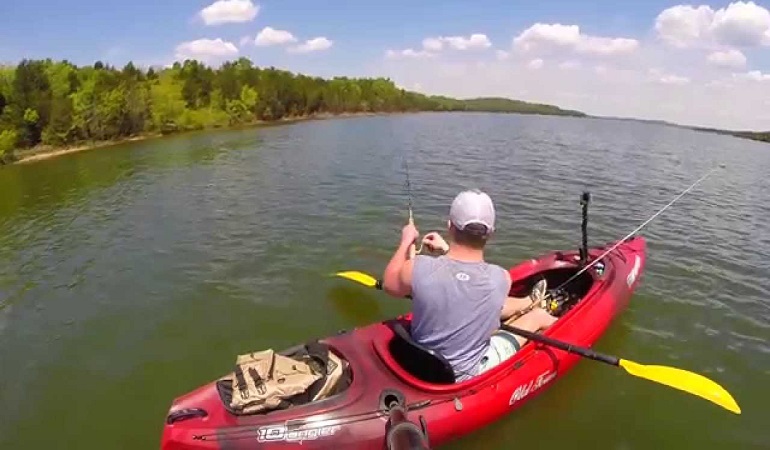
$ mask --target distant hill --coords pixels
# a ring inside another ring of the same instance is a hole
[[[725,130],[711,128],[682,125],[662,120],[606,116],[592,116],[580,111],[563,109],[553,105],[528,102],[499,97],[483,97],[467,99],[459,99],[442,96],[429,96],[428,100],[438,105],[437,111],[465,111],[528,114],[553,115],[581,117],[586,117],[609,120],[629,121],[675,127],[680,128],[727,135],[764,142],[770,142],[770,131],[764,132]]]
[[[554,105],[534,103],[498,97],[485,97],[466,99],[458,99],[442,96],[430,96],[428,99],[439,104],[439,110],[458,111],[467,111],[505,113],[554,115],[594,118],[608,120],[630,121],[643,123],[660,125],[720,134],[770,143],[770,131],[761,132],[728,130],[682,125],[662,120],[606,116],[594,116],[575,110],[562,109]]]
[[[682,125],[662,120],[629,118],[623,117],[599,116],[589,116],[596,118],[608,120],[612,120],[629,121],[652,124],[675,127],[685,129],[733,136],[736,137],[764,142],[770,142],[770,131],[761,132],[728,130],[705,127],[701,127]]]
[[[684,127],[678,124],[658,119],[645,119],[628,117],[608,116],[591,116],[589,117],[606,120],[625,121],[637,122],[642,123],[660,125],[676,127]]]
[[[485,97],[466,99],[458,99],[441,96],[430,96],[430,100],[438,102],[442,109],[452,111],[467,111],[484,112],[507,113],[552,115],[587,117],[585,113],[578,111],[562,109],[553,105],[534,103],[497,97]]]
[[[737,137],[759,141],[764,142],[770,142],[770,131],[763,132],[741,131],[723,130],[710,128],[696,127],[684,127],[689,128],[694,130],[722,134],[731,135]]]

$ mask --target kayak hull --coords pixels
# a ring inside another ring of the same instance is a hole
[[[176,399],[171,406],[161,439],[161,450],[284,448],[301,444],[303,448],[370,449],[386,449],[385,432],[388,417],[384,411],[389,399],[398,398],[408,405],[408,418],[424,428],[432,448],[452,441],[493,423],[536,398],[577,363],[580,357],[552,347],[530,342],[512,357],[486,373],[461,383],[435,384],[419,380],[403,368],[388,349],[395,336],[393,326],[398,323],[408,327],[411,316],[407,314],[328,337],[320,340],[351,365],[352,380],[350,386],[341,393],[321,401],[263,414],[237,416],[228,412],[213,381]],[[573,284],[583,284],[582,299],[543,334],[579,346],[590,347],[597,341],[613,321],[626,307],[639,281],[645,265],[646,242],[641,236],[626,241],[603,259],[603,270],[590,269]],[[523,262],[509,269],[513,280],[512,295],[521,295],[529,290],[539,274],[549,274],[555,277],[548,285],[553,286],[578,270],[578,252],[554,252],[535,259]],[[605,251],[605,246],[588,250],[591,257],[596,257]]]

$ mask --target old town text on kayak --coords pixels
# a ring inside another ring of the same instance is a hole
[[[546,384],[555,378],[557,374],[555,371],[546,371],[534,379],[530,380],[529,383],[518,386],[513,392],[509,400],[509,405],[511,405],[527,396],[533,391],[538,389]]]

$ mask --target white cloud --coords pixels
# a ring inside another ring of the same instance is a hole
[[[215,60],[232,57],[238,54],[238,48],[232,43],[218,38],[216,39],[202,39],[181,43],[176,48],[176,57],[178,60],[191,59],[195,59],[206,62],[210,62]]]
[[[585,36],[576,44],[576,49],[577,53],[600,56],[606,56],[619,55],[633,53],[639,46],[639,41],[634,39],[622,38],[608,38],[600,37]]]
[[[296,42],[297,38],[291,33],[287,31],[274,29],[271,27],[267,26],[259,32],[254,41],[256,46],[265,46],[282,45]]]
[[[564,70],[572,70],[580,68],[582,64],[578,61],[570,60],[562,62],[558,66],[558,68]]]
[[[704,5],[696,7],[688,5],[678,5],[662,11],[657,17],[655,23],[655,29],[660,39],[673,46],[679,48],[701,47],[710,48],[720,45],[724,46],[749,47],[764,45],[770,45],[770,11],[763,7],[758,5],[751,1],[747,2],[740,1],[729,4],[726,8],[721,8],[715,11],[710,6]]]
[[[707,60],[710,64],[718,67],[733,68],[740,68],[745,66],[747,61],[745,56],[740,50],[730,49],[725,51],[717,51],[709,54]]]
[[[575,46],[580,38],[580,31],[578,25],[547,24],[536,23],[516,37],[513,41],[513,46],[525,51],[531,50],[539,44],[546,44],[567,47]]]
[[[717,41],[723,44],[737,46],[757,46],[761,44],[770,45],[768,38],[770,34],[770,11],[750,1],[746,3],[742,2],[731,3],[726,9],[720,9],[715,12],[711,27]]]
[[[516,36],[513,40],[513,48],[521,52],[546,52],[553,49],[569,51],[575,47],[580,38],[580,31],[578,25],[547,24],[536,23]]]
[[[461,36],[450,36],[428,37],[422,40],[422,47],[424,51],[431,52],[438,52],[450,48],[463,51],[463,50],[484,49],[491,47],[492,43],[485,34],[475,33],[467,37]]]
[[[714,11],[708,6],[703,5],[696,8],[690,5],[677,5],[661,12],[657,17],[655,23],[655,29],[659,37],[664,41],[672,46],[682,48],[691,46],[700,41],[706,39],[710,25],[713,20]]]
[[[475,33],[467,37],[459,36],[450,36],[428,37],[422,40],[422,50],[416,50],[409,48],[402,50],[387,50],[385,56],[387,59],[396,59],[401,57],[412,58],[430,58],[435,56],[440,52],[448,48],[462,51],[476,49],[485,49],[492,46],[491,42],[485,34]],[[499,59],[507,59],[508,53],[498,49],[495,56]]]
[[[683,124],[732,129],[768,129],[768,121],[761,117],[768,114],[760,89],[770,89],[770,74],[767,70],[746,72],[734,75],[708,69],[706,58],[698,54],[693,60],[675,64],[640,54],[632,65],[604,61],[598,65],[572,58],[553,61],[554,68],[558,65],[571,70],[550,70],[551,60],[543,57],[550,69],[530,70],[526,64],[534,58],[498,60],[493,56],[484,59],[470,58],[459,61],[455,58],[444,58],[439,54],[430,59],[402,58],[396,62],[384,61],[377,67],[372,67],[372,74],[390,77],[399,85],[412,86],[419,82],[427,95],[446,95],[458,97],[500,96],[534,102],[554,104],[564,108],[581,110],[591,114],[665,120]],[[484,70],[479,69],[478,61],[485,61]],[[651,64],[659,69],[647,71]]]
[[[416,50],[410,48],[399,51],[391,50],[386,50],[386,58],[392,59],[405,58],[429,58],[435,56],[435,55],[429,52],[422,50]]]
[[[289,48],[289,51],[293,53],[306,53],[326,50],[332,47],[333,41],[328,39],[325,37],[318,37],[311,39],[307,40],[302,44]]]
[[[595,56],[612,56],[632,53],[638,49],[639,41],[627,38],[613,38],[594,36],[582,34],[578,25],[572,25],[536,23],[521,33],[513,39],[513,47],[523,52],[545,52],[559,50],[574,52],[579,54]]]
[[[538,58],[532,60],[527,63],[527,68],[532,70],[536,70],[542,68],[544,64],[544,63],[543,59]]]
[[[666,85],[682,85],[689,84],[691,80],[687,77],[681,76],[674,74],[667,73],[663,70],[658,68],[652,68],[648,70],[648,75],[650,79],[654,82]]]
[[[438,38],[445,42],[454,49],[458,50],[481,49],[485,49],[491,47],[491,42],[485,34],[474,33],[467,38],[462,36],[455,36]]]
[[[425,51],[434,52],[442,51],[448,47],[457,50],[462,50],[485,49],[491,47],[492,43],[485,34],[475,33],[467,37],[463,36],[450,36],[428,37],[422,40],[422,46]]]
[[[253,42],[253,40],[251,36],[244,36],[240,39],[239,43],[241,47],[242,47],[252,42]]]
[[[428,95],[446,95],[458,97],[501,96],[585,111],[590,114],[658,119],[684,124],[731,129],[768,129],[770,118],[765,101],[770,102],[770,69],[761,50],[745,50],[739,42],[765,45],[765,39],[770,40],[770,31],[764,28],[764,10],[749,2],[737,3],[726,0],[721,9],[695,5],[670,8],[651,20],[652,35],[637,40],[631,35],[589,35],[578,25],[551,23],[530,23],[514,34],[509,48],[491,48],[480,54],[457,50],[443,37],[429,37],[407,49],[390,50],[372,74],[389,77],[400,85],[409,86],[419,83]]]
[[[712,80],[706,83],[705,87],[709,89],[717,89],[726,87],[730,85],[731,83],[730,81],[721,79],[715,79],[717,80]]]
[[[745,73],[737,74],[733,74],[733,78],[739,80],[744,80],[762,82],[770,81],[770,73],[763,73],[758,70],[754,70]]]
[[[399,53],[401,53],[401,55],[408,57],[420,58],[421,57],[428,57],[433,56],[429,53],[424,51],[416,51],[412,49],[406,49]]]
[[[253,4],[251,0],[217,0],[217,1],[201,10],[199,14],[206,25],[217,25],[227,23],[238,23],[251,21],[256,17],[259,11],[259,6]]]
[[[690,83],[690,79],[686,77],[671,74],[667,74],[660,77],[658,80],[660,83],[665,84],[682,85]]]
[[[438,51],[442,50],[443,46],[443,41],[439,38],[425,38],[422,42],[423,48],[428,51]]]

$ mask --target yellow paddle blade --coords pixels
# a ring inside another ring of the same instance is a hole
[[[621,359],[618,364],[630,374],[642,378],[678,389],[700,397],[710,401],[736,414],[740,414],[741,410],[731,394],[714,381],[695,373],[671,367],[652,365],[644,365],[627,360]]]
[[[364,273],[356,271],[345,271],[339,272],[336,275],[359,283],[371,288],[376,287],[378,281],[373,277]]]

